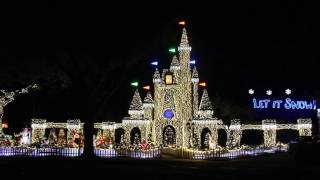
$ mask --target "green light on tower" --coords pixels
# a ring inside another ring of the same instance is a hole
[[[131,81],[131,86],[136,87],[138,87],[139,83],[137,81],[133,81],[132,83]]]
[[[176,49],[174,48],[170,48],[169,51],[171,53],[175,53],[176,51]]]

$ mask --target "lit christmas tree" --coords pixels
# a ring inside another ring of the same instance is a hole
[[[133,145],[134,149],[138,149],[140,144],[140,138],[138,133],[136,133],[134,137]]]
[[[121,147],[119,148],[125,148],[126,147],[124,134],[121,134],[119,146]]]
[[[48,136],[49,145],[55,145],[57,141],[56,131],[54,128],[50,130],[49,137]]]
[[[64,146],[66,143],[66,138],[64,129],[60,129],[59,131],[58,138],[58,146]]]
[[[194,135],[192,139],[192,144],[194,149],[199,149],[200,145],[199,146],[199,141],[198,137]]]
[[[165,147],[174,145],[175,143],[175,135],[174,131],[171,127],[167,127],[164,133],[164,145]]]
[[[210,133],[206,133],[205,137],[204,138],[204,142],[203,146],[205,146],[202,148],[207,149],[209,148],[210,137]]]

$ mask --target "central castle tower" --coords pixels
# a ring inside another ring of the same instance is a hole
[[[190,124],[197,110],[198,104],[198,95],[197,87],[198,77],[194,78],[191,77],[190,58],[190,54],[191,48],[189,44],[186,29],[183,29],[183,31],[179,48],[179,60],[175,55],[173,58],[169,69],[163,69],[162,76],[160,76],[159,72],[156,68],[153,79],[154,87],[154,119],[151,124],[153,141],[157,144],[162,144],[166,137],[166,132],[175,134],[176,139],[169,142],[184,147],[188,146],[189,134],[189,129],[188,124]],[[196,72],[196,69],[193,70]]]

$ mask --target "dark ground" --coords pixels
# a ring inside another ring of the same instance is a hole
[[[151,160],[123,159],[108,159],[92,158],[88,159],[82,158],[14,158],[0,158],[1,176],[2,177],[7,175],[12,178],[18,177],[29,178],[37,177],[43,179],[47,177],[55,179],[59,178],[86,179],[110,179],[177,179],[229,179],[308,179],[318,174],[320,169],[320,165],[319,161],[311,163],[301,162],[297,163],[292,157],[287,154],[277,154],[275,155],[266,155],[257,157],[245,158],[233,160],[214,160],[196,161],[166,158]]]

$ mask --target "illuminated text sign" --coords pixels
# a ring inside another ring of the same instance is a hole
[[[316,110],[316,101],[314,100],[293,100],[290,98],[282,99],[284,100],[278,99],[273,100],[271,99],[259,99],[253,98],[252,102],[253,104],[253,108],[256,109],[280,109],[295,110],[293,109],[300,110]]]

